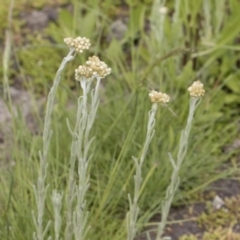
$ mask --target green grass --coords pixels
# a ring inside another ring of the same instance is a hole
[[[133,180],[134,166],[131,156],[137,157],[145,138],[147,119],[151,104],[148,97],[149,90],[153,88],[169,94],[172,100],[169,106],[176,114],[177,118],[166,108],[159,108],[156,121],[156,131],[143,168],[144,180],[140,203],[140,225],[144,226],[151,217],[160,210],[160,205],[170,178],[172,169],[166,153],[170,152],[175,156],[181,131],[185,125],[188,109],[188,95],[186,89],[194,80],[199,79],[205,84],[206,94],[196,114],[190,138],[188,153],[181,170],[181,186],[175,198],[174,205],[181,204],[195,192],[204,188],[206,183],[225,176],[228,172],[219,174],[217,170],[221,163],[233,157],[233,153],[223,154],[222,148],[233,141],[237,134],[237,129],[239,98],[239,70],[237,66],[239,49],[236,43],[240,27],[240,11],[237,0],[228,0],[221,9],[221,1],[181,1],[177,12],[176,1],[167,2],[170,13],[165,19],[161,36],[158,12],[151,12],[152,2],[129,1],[126,5],[129,14],[128,29],[123,39],[109,42],[106,39],[113,15],[119,16],[120,2],[113,6],[111,1],[93,1],[87,5],[71,0],[75,10],[72,15],[66,10],[60,10],[58,22],[50,24],[38,39],[29,32],[27,45],[17,45],[13,40],[11,52],[19,69],[10,68],[8,81],[13,84],[17,76],[21,76],[24,85],[33,96],[33,103],[40,95],[48,93],[57,67],[67,51],[62,41],[63,37],[80,35],[90,38],[92,43],[91,54],[98,54],[112,69],[112,74],[104,80],[100,95],[101,101],[92,133],[95,138],[92,151],[93,155],[90,166],[91,182],[87,208],[90,212],[89,223],[92,227],[89,233],[88,239],[126,239],[125,215],[128,210],[127,193],[133,193]],[[41,133],[33,135],[28,128],[20,110],[17,117],[13,119],[12,127],[14,136],[11,142],[11,147],[5,145],[1,154],[0,183],[0,239],[31,239],[34,229],[31,211],[36,209],[32,185],[36,183],[39,163],[38,152],[41,147]],[[54,110],[52,127],[54,134],[52,140],[47,181],[50,185],[47,198],[45,217],[46,222],[53,217],[50,198],[53,188],[66,192],[66,180],[68,176],[71,137],[66,126],[66,117],[74,125],[77,97],[82,94],[73,79],[74,69],[89,56],[85,54],[73,61],[66,70],[58,92],[58,99]],[[37,110],[33,115],[37,120],[39,132],[43,129],[42,122],[43,117]],[[157,28],[151,32],[145,21],[151,19]],[[20,33],[14,27],[17,22],[17,15],[13,15],[12,34]],[[50,34],[53,44],[43,38]],[[73,103],[73,107],[68,107],[69,102]],[[17,1],[14,9],[19,8]],[[9,67],[14,66],[11,60]],[[161,41],[156,40],[160,35]],[[7,163],[14,162],[13,166]]]

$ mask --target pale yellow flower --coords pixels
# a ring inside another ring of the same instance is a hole
[[[149,94],[150,99],[152,103],[167,103],[171,100],[170,99],[169,95],[168,95],[164,93],[159,92],[152,90]]]
[[[204,96],[205,91],[203,87],[204,85],[198,80],[199,81],[195,81],[188,89],[189,93],[190,91],[190,96],[194,98],[198,98]]]
[[[80,65],[75,71],[75,78],[76,80],[80,80],[82,76],[89,78],[96,76],[103,78],[110,74],[111,72],[111,68],[108,68],[107,64],[99,59],[97,56],[91,56],[93,57],[89,57],[89,58],[85,65]]]
[[[80,65],[75,71],[75,78],[76,80],[80,80],[81,78],[81,76],[83,76],[87,78],[91,78],[93,75],[93,74],[92,70],[88,67],[84,65]]]
[[[90,40],[84,37],[79,37],[75,38],[64,38],[64,41],[66,45],[70,48],[74,48],[76,52],[82,53],[84,49],[85,50],[88,50],[91,45]]]
[[[162,14],[167,14],[168,12],[168,8],[163,6],[159,8],[159,13]]]

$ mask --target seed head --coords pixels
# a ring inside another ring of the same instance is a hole
[[[78,38],[73,39],[75,38],[64,38],[64,41],[66,45],[70,48],[74,48],[76,52],[82,53],[83,51],[84,50],[89,49],[90,45],[91,45],[90,40],[84,37],[76,37]]]
[[[149,94],[150,99],[152,103],[167,103],[171,100],[170,99],[169,95],[168,95],[164,93],[158,92],[154,90],[152,90]]]
[[[88,60],[85,65],[80,65],[75,71],[75,78],[76,80],[80,80],[82,76],[87,77],[85,78],[90,78],[96,76],[100,76],[98,77],[103,78],[105,77],[111,73],[111,68],[108,68],[107,64],[99,59],[97,56],[91,56],[93,57],[89,57]]]
[[[189,93],[190,91],[190,96],[193,98],[198,98],[204,96],[205,91],[203,87],[203,84],[198,80],[199,81],[195,81],[188,89]]]

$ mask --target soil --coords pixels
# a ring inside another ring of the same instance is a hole
[[[206,190],[202,193],[200,193],[199,198],[202,199],[200,202],[183,206],[176,207],[171,209],[168,220],[169,223],[166,227],[165,231],[164,236],[169,236],[173,240],[179,240],[181,236],[194,235],[198,239],[203,239],[203,236],[207,229],[198,222],[204,214],[208,214],[207,205],[212,204],[215,196],[219,196],[223,201],[223,205],[219,209],[215,209],[215,214],[222,209],[229,209],[225,206],[225,202],[236,199],[240,196],[240,176],[237,180],[233,179],[222,179],[215,182],[208,186]],[[156,232],[156,228],[147,228],[138,236],[137,236],[136,240],[148,240],[145,232],[149,230],[151,239],[155,240]],[[232,233],[240,233],[240,220],[238,216],[233,216],[234,220],[234,225],[231,226]],[[152,218],[151,222],[158,222],[162,219],[160,215],[156,215],[156,216]],[[224,226],[213,224],[212,232],[219,227],[224,227]],[[220,238],[228,240],[235,239],[235,238]],[[225,226],[226,230],[230,231],[229,230],[229,226]],[[209,240],[214,239],[218,239],[216,238],[209,238]],[[208,219],[206,219],[206,224],[208,223]],[[228,214],[232,214],[230,210]],[[237,201],[239,205],[240,201]],[[236,239],[240,239],[240,236]],[[219,218],[222,216],[220,214]],[[228,219],[225,220],[228,221]]]

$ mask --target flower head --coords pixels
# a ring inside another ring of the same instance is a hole
[[[76,80],[80,80],[81,76],[83,76],[87,78],[91,78],[93,76],[92,69],[91,69],[88,67],[84,65],[80,65],[75,71],[75,78]]]
[[[152,103],[167,103],[171,100],[170,99],[169,95],[168,95],[164,93],[159,92],[152,90],[149,94],[150,99]]]
[[[198,80],[199,81],[195,81],[188,89],[189,93],[190,91],[190,96],[193,98],[198,98],[204,96],[205,91],[203,87],[203,84]]]
[[[162,14],[167,14],[168,12],[168,8],[164,6],[163,6],[159,8],[159,13]]]
[[[64,41],[66,45],[70,48],[74,48],[76,52],[82,53],[83,51],[84,50],[89,49],[90,45],[91,45],[90,40],[84,37],[78,37],[76,38],[64,38]]]
[[[85,65],[80,65],[75,71],[75,78],[76,80],[80,80],[82,76],[89,78],[96,76],[103,78],[110,74],[111,72],[111,68],[108,68],[107,64],[99,59],[97,56],[91,56],[93,57],[89,57],[89,58]]]

